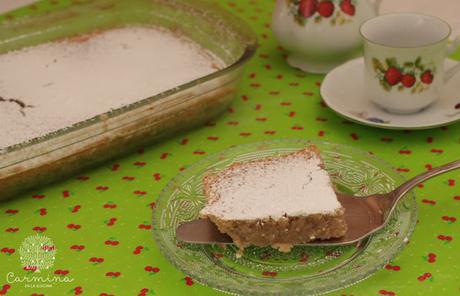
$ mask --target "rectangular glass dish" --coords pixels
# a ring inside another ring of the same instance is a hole
[[[38,16],[24,17],[17,20],[6,20],[0,24],[0,54],[26,47],[95,31],[135,25],[155,26],[165,28],[188,37],[216,55],[225,63],[226,67],[211,74],[166,91],[113,110],[44,136],[0,150],[0,200],[8,198],[33,187],[45,184],[75,173],[80,170],[127,152],[149,142],[156,141],[185,129],[203,124],[224,111],[233,98],[245,64],[253,55],[257,47],[257,43],[255,35],[245,22],[216,5],[204,0],[102,0],[79,3]],[[27,87],[26,80],[23,87]]]

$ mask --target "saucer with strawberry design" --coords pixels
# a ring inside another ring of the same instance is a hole
[[[387,129],[404,129],[408,130],[425,129],[433,128],[450,124],[460,121],[460,94],[459,90],[460,80],[460,75],[456,76],[445,85],[440,98],[434,103],[418,113],[404,115],[391,113],[377,106],[366,97],[364,89],[364,58],[359,58],[350,61],[336,68],[327,74],[321,85],[321,95],[325,103],[334,111],[340,115],[352,121],[362,124],[375,127]],[[457,62],[452,60],[446,60],[445,70],[455,66]]]

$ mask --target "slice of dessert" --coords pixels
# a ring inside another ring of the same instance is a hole
[[[324,169],[319,150],[316,146],[312,145],[304,149],[290,154],[242,163],[236,163],[216,174],[209,175],[204,178],[204,192],[206,196],[206,205],[200,212],[201,218],[208,218],[217,226],[220,231],[229,235],[237,246],[242,250],[246,247],[252,245],[263,247],[270,246],[284,252],[289,252],[293,245],[305,243],[313,240],[340,237],[346,233],[347,227],[344,218],[344,209],[338,201],[328,174]]]

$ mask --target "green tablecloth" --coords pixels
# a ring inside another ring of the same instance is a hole
[[[307,138],[342,143],[370,151],[393,164],[405,176],[410,177],[438,165],[460,158],[460,124],[426,131],[393,131],[370,128],[351,123],[336,115],[321,103],[319,88],[323,76],[305,74],[287,66],[270,29],[270,17],[274,1],[253,1],[234,0],[230,2],[219,1],[221,5],[248,21],[258,34],[261,46],[250,64],[235,101],[225,114],[211,124],[149,147],[140,148],[139,152],[111,162],[69,180],[24,194],[16,199],[0,204],[0,295],[88,295],[218,295],[222,293],[186,279],[187,275],[176,270],[160,253],[153,239],[150,227],[152,211],[159,193],[169,180],[184,168],[207,155],[236,144],[281,138]],[[439,177],[420,186],[416,191],[419,208],[419,221],[411,241],[400,255],[384,269],[365,281],[331,294],[338,295],[460,295],[460,222],[455,220],[460,217],[460,171]],[[23,239],[40,231],[52,239],[57,249],[55,264],[52,268],[41,272],[41,276],[67,275],[73,282],[54,283],[48,288],[26,287],[24,282],[7,283],[8,273],[22,277],[26,272],[21,267],[19,249]],[[42,13],[48,9],[71,4],[71,1],[42,1],[35,5],[1,17],[3,21],[27,14]]]

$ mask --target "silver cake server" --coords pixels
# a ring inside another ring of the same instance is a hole
[[[389,219],[397,204],[407,192],[417,185],[433,177],[455,169],[460,168],[460,159],[437,168],[430,170],[415,177],[404,183],[389,193],[381,194],[375,194],[367,196],[355,196],[337,192],[338,199],[345,209],[345,220],[348,226],[348,231],[343,237],[326,240],[316,240],[309,242],[303,245],[319,246],[344,245],[354,243],[363,239],[381,229],[388,223]],[[176,236],[179,241],[198,244],[232,244],[233,242],[229,236],[220,232],[215,225],[208,219],[199,219],[181,224],[176,231]]]

